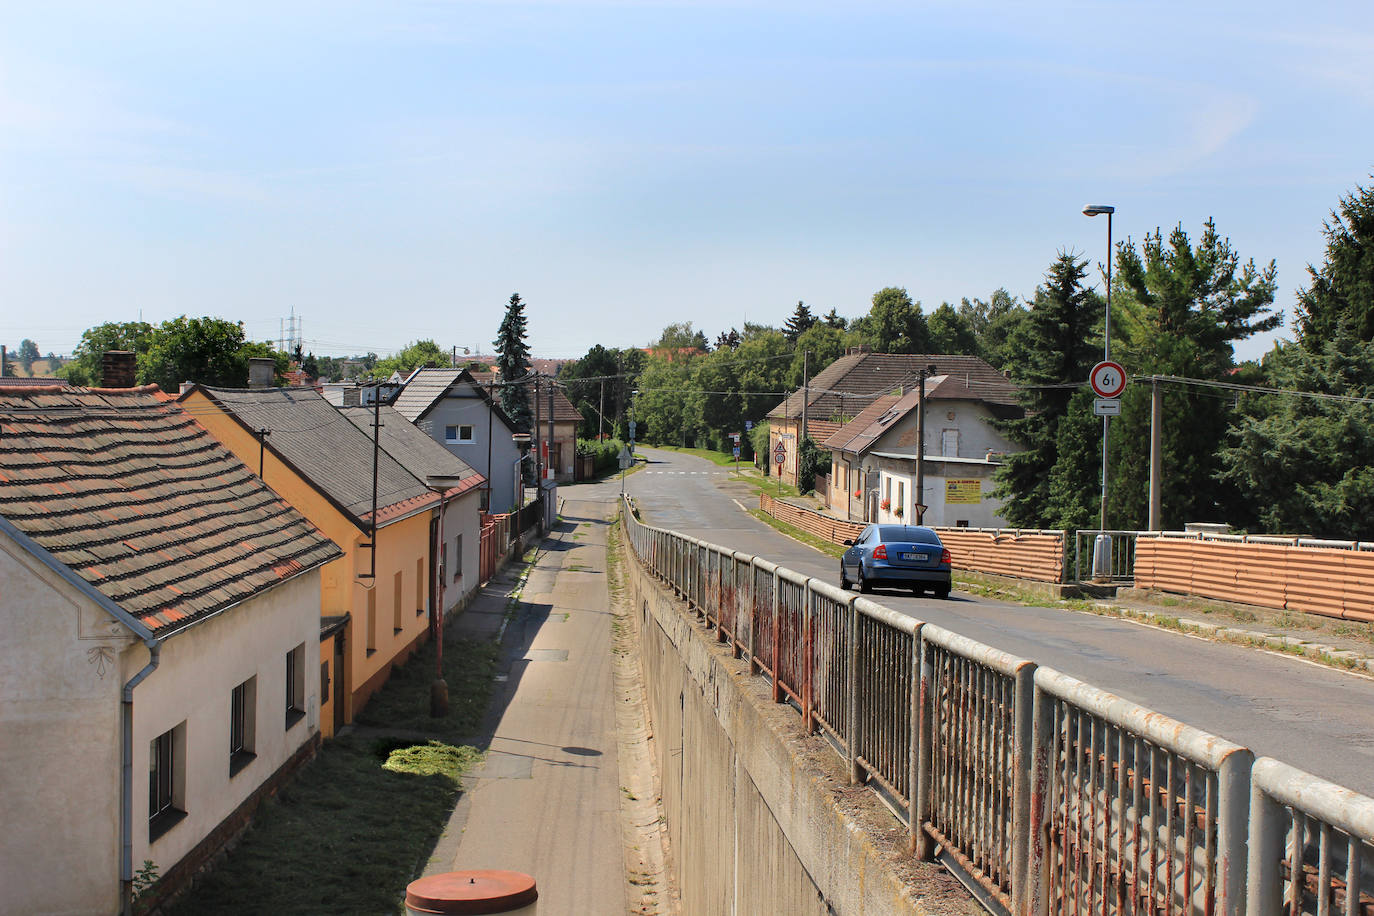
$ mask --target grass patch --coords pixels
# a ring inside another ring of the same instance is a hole
[[[405,884],[412,880],[445,824],[459,792],[461,774],[480,758],[476,750],[437,743],[392,750],[381,760],[373,742],[350,736],[331,741],[297,778],[258,810],[254,824],[235,849],[167,912],[174,914],[222,914],[261,913],[334,914],[347,912],[400,913]]]
[[[487,709],[499,655],[494,643],[452,638],[445,644],[444,669],[450,696],[450,713],[440,720],[429,717],[429,690],[435,671],[435,648],[431,642],[396,669],[387,684],[372,698],[358,723],[432,735],[427,742],[396,738],[371,739],[354,734],[330,740],[294,780],[259,808],[253,823],[236,847],[166,912],[178,916],[278,912],[325,915],[349,912],[401,913],[404,889],[419,873],[449,817],[460,791],[461,777],[481,760],[481,751],[458,742],[477,732]]]
[[[493,676],[496,672],[500,655],[499,647],[487,641],[448,637],[444,647],[444,676],[449,688],[449,713],[440,719],[429,716],[430,686],[435,676],[435,647],[431,641],[401,666],[393,667],[391,678],[384,689],[374,696],[356,720],[360,725],[424,733],[442,741],[459,742],[468,739],[478,731],[486,710]]]

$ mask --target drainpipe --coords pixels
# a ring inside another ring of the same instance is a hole
[[[121,721],[120,858],[121,916],[131,916],[133,909],[132,803],[133,779],[133,690],[158,667],[160,660],[161,641],[152,636],[143,640],[150,653],[150,661],[123,686],[121,698]]]
[[[120,607],[4,517],[0,515],[0,529],[37,560],[134,633],[150,651],[150,661],[123,686],[121,696],[120,852],[119,859],[120,883],[120,913],[124,916],[132,916],[132,893],[133,874],[132,859],[132,811],[133,769],[132,760],[133,690],[159,666],[162,642],[143,622]]]

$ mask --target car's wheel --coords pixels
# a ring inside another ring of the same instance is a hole
[[[841,562],[840,566],[839,587],[843,590],[848,590],[851,585],[851,581],[847,578],[843,562]]]
[[[934,593],[937,598],[942,599],[946,599],[950,597],[951,587],[948,585],[942,585],[936,589]]]
[[[857,568],[856,574],[858,587],[860,592],[866,594],[871,593],[872,589],[872,584],[864,577],[862,563]]]
[[[925,587],[920,583],[911,583],[910,588],[914,596],[920,596],[925,591]]]

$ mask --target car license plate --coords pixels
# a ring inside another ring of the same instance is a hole
[[[924,553],[902,553],[902,560],[926,562],[928,559],[929,555]]]

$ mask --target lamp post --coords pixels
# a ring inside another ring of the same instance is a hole
[[[446,716],[449,707],[447,686],[442,667],[445,585],[446,573],[445,516],[447,491],[460,484],[461,477],[454,475],[425,475],[425,486],[440,495],[440,509],[437,548],[441,559],[435,565],[438,582],[435,598],[436,607],[432,610],[431,618],[436,646],[436,678],[431,686],[430,716],[436,718]]]
[[[1111,306],[1112,276],[1112,217],[1115,207],[1106,205],[1088,205],[1082,212],[1089,217],[1106,214],[1107,218],[1107,245],[1108,249],[1105,317],[1104,324],[1104,361],[1111,361]],[[1108,487],[1108,445],[1110,416],[1103,415],[1103,426],[1100,513],[1100,530],[1105,531]]]

